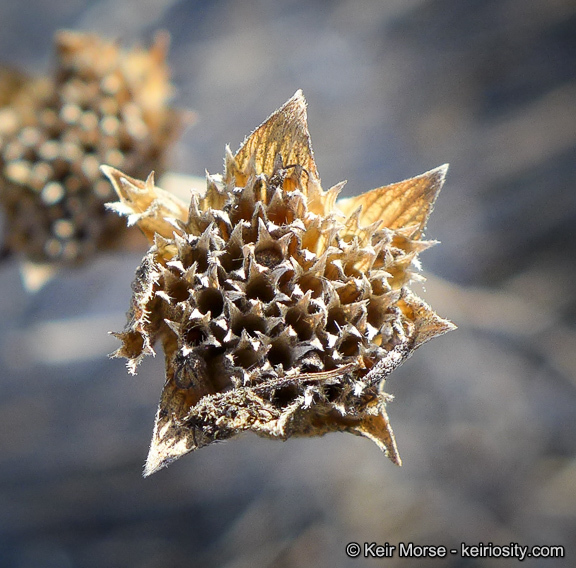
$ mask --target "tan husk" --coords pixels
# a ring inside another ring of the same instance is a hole
[[[137,272],[129,321],[125,330],[117,335],[123,344],[113,355],[126,358],[131,374],[144,356],[152,353],[155,342],[161,340],[166,358],[166,376],[144,475],[148,475],[188,452],[246,430],[277,439],[345,431],[368,437],[384,450],[394,463],[401,464],[384,405],[392,398],[383,391],[385,378],[421,344],[454,328],[407,288],[410,281],[418,276],[417,254],[434,243],[420,239],[446,171],[445,166],[418,177],[336,202],[342,183],[324,192],[317,173],[306,121],[306,103],[300,91],[247,138],[235,156],[227,148],[224,177],[208,176],[205,195],[192,194],[190,208],[178,207],[152,183],[135,180],[112,168],[104,168],[121,200],[113,207],[138,225],[154,242]]]

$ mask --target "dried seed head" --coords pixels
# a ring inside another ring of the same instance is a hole
[[[116,334],[123,343],[114,355],[126,357],[131,373],[159,339],[166,356],[166,377],[145,472],[146,476],[192,450],[247,430],[275,438],[318,435],[333,431],[347,431],[365,436],[376,442],[396,464],[400,461],[384,407],[390,397],[381,390],[386,377],[422,343],[454,328],[411,292],[407,284],[417,276],[417,254],[433,243],[421,240],[422,232],[445,175],[446,167],[348,199],[335,201],[343,183],[325,191],[321,187],[308,135],[305,100],[300,91],[247,138],[235,156],[227,149],[224,175],[221,179],[208,176],[205,195],[193,195],[188,209],[154,186],[152,177],[141,183],[111,168],[104,168],[121,200],[114,207],[139,225],[154,243],[136,273],[130,320],[124,332]]]
[[[23,80],[18,76],[13,79],[11,90],[0,94],[0,170],[0,201],[6,212],[4,247],[7,251],[24,254],[31,261],[76,264],[91,256],[95,251],[123,246],[126,226],[118,217],[106,211],[104,205],[112,196],[111,189],[99,170],[100,162],[110,163],[138,177],[146,176],[153,167],[158,173],[164,166],[163,156],[180,129],[181,115],[166,106],[171,93],[166,60],[168,41],[166,34],[159,34],[150,49],[121,50],[117,44],[92,35],[64,31],[56,35],[56,69],[51,80]]]

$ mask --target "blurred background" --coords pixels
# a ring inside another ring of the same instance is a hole
[[[178,143],[171,162],[173,171],[194,174],[222,172],[225,143],[237,150],[244,137],[301,87],[307,97],[310,131],[324,188],[348,178],[345,196],[410,177],[449,161],[451,168],[426,233],[442,243],[421,256],[429,283],[417,289],[441,315],[453,319],[460,329],[426,345],[389,378],[385,389],[396,397],[388,408],[404,465],[397,469],[367,440],[344,434],[282,443],[245,436],[193,453],[145,481],[141,476],[163,378],[162,356],[144,361],[136,378],[127,375],[122,361],[105,357],[118,346],[106,332],[123,328],[139,254],[108,255],[79,270],[65,270],[35,295],[24,292],[16,260],[3,263],[0,275],[0,566],[19,568],[126,567],[354,567],[384,565],[383,561],[346,558],[348,541],[445,545],[478,544],[565,545],[568,558],[524,563],[528,566],[570,566],[576,542],[576,4],[571,0],[373,0],[306,1],[62,0],[1,1],[0,55],[3,61],[40,75],[50,71],[53,33],[60,28],[91,30],[129,44],[150,42],[155,29],[167,29],[173,38],[169,58],[177,90],[175,104],[194,110],[199,118]],[[502,560],[449,558],[429,564],[463,568],[502,566]],[[420,565],[419,561],[394,557],[385,561],[389,567]]]

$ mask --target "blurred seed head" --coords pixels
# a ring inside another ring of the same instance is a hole
[[[151,169],[162,172],[167,151],[181,128],[182,114],[167,106],[172,92],[166,60],[168,37],[160,32],[149,49],[137,48],[123,51],[118,44],[93,35],[62,30],[55,37],[56,64],[52,77],[40,79],[23,79],[20,74],[6,74],[5,88],[0,91],[0,191],[0,200],[5,212],[4,249],[38,263],[78,264],[90,258],[98,251],[126,246],[127,228],[118,217],[106,211],[104,204],[114,195],[98,168],[104,162],[119,167],[135,176],[146,176]]]

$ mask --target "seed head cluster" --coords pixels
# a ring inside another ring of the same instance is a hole
[[[145,473],[150,474],[189,451],[247,430],[274,438],[319,435],[334,431],[348,431],[374,440],[394,462],[401,463],[384,406],[390,398],[382,389],[386,377],[422,343],[453,328],[452,324],[438,316],[407,287],[418,275],[417,254],[433,243],[422,240],[423,229],[444,178],[446,167],[355,197],[337,201],[343,182],[324,192],[317,172],[306,122],[306,104],[300,91],[247,138],[236,154],[226,151],[224,176],[208,176],[205,194],[192,193],[189,207],[155,186],[153,176],[141,182],[111,168],[104,168],[121,200],[112,206],[142,228],[153,243],[137,272],[127,329],[117,335],[123,344],[114,355],[127,358],[130,372],[161,341],[166,361],[166,376]]]

